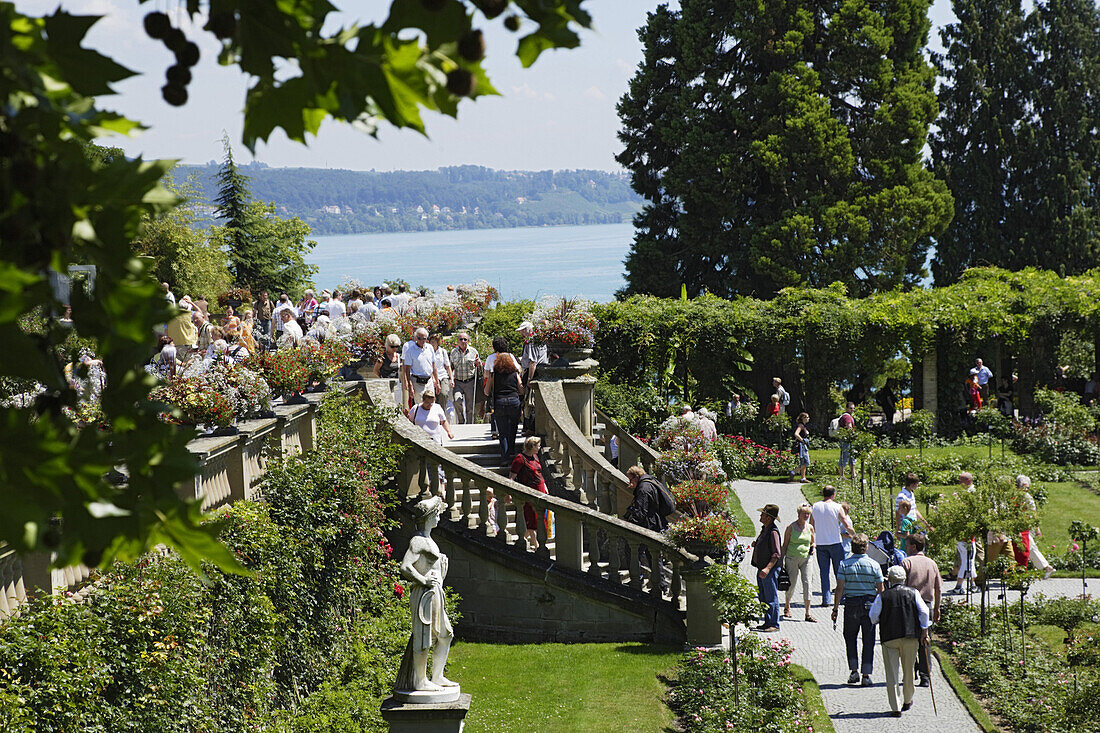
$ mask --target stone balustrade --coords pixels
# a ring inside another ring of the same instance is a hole
[[[614,435],[617,440],[619,455],[619,468],[624,471],[631,465],[641,465],[647,473],[653,475],[656,469],[659,453],[624,429],[597,407],[595,410],[598,421],[604,425],[603,432],[605,438]]]
[[[521,553],[547,555],[554,563],[616,586],[625,585],[643,592],[653,602],[671,603],[679,609],[693,597],[710,601],[698,573],[699,558],[671,544],[665,536],[630,523],[586,505],[539,492],[472,463],[435,443],[424,431],[398,415],[393,425],[397,437],[407,448],[398,484],[407,497],[441,495],[449,508],[443,519],[462,529],[489,537]],[[556,437],[550,439],[575,468],[574,475],[586,474],[580,485],[585,492],[599,493],[601,485],[626,486],[626,478],[571,428],[567,410],[562,416],[563,396],[557,383],[538,382],[535,402],[538,425]],[[712,607],[698,600],[696,612],[688,611],[688,619],[697,618],[695,630],[688,628],[688,638],[699,643],[712,643],[716,633],[719,641],[722,633]],[[541,550],[531,553],[524,539],[523,504],[531,503],[539,517],[536,530]],[[366,382],[366,397],[377,406],[392,406],[392,381],[375,380]],[[487,503],[480,500],[491,487],[497,500],[497,529],[490,525]],[[662,594],[657,557],[663,558],[670,572],[668,593]],[[555,533],[551,544],[547,542],[544,512],[553,511]],[[550,418],[545,410],[550,403],[560,421]],[[648,555],[650,562],[640,562],[642,555]]]
[[[274,406],[275,417],[240,421],[237,425],[239,434],[222,437],[201,437],[189,442],[187,448],[200,466],[193,479],[177,487],[177,492],[182,498],[199,502],[205,512],[239,500],[259,498],[257,485],[266,469],[265,450],[269,448],[292,452],[303,452],[313,448],[316,431],[316,411],[323,394],[306,394],[307,404]],[[21,556],[0,544],[0,618],[13,612],[17,606],[36,593],[60,594],[74,589],[87,580],[91,571],[83,565],[54,568],[51,553],[29,553]],[[358,383],[346,383],[342,388],[349,393],[362,389]]]
[[[574,420],[562,381],[535,381],[530,384],[535,408],[535,431],[545,436],[547,450],[563,476],[567,487],[579,502],[607,514],[622,516],[633,499],[633,493],[623,472],[616,468],[580,429]]]

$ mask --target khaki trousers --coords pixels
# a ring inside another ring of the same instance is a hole
[[[900,711],[901,707],[898,702],[897,696],[898,678],[898,665],[900,660],[903,677],[903,703],[908,704],[912,702],[914,694],[914,668],[919,642],[918,638],[900,638],[881,643],[883,663],[885,670],[887,692],[890,705],[893,711]]]

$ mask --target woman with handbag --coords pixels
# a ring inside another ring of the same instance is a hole
[[[814,551],[815,541],[814,529],[809,520],[812,509],[809,504],[804,503],[797,508],[798,519],[787,526],[783,540],[782,553],[784,569],[787,574],[785,604],[783,616],[787,618],[791,617],[791,599],[794,593],[796,577],[800,577],[806,615],[805,620],[809,622],[817,622],[810,614],[811,602],[811,595],[809,579],[809,560]],[[780,577],[779,588],[783,589],[783,579]]]

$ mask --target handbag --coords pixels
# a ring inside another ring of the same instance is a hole
[[[789,574],[785,567],[781,567],[777,577],[777,589],[783,591],[788,590],[791,586],[791,579]]]

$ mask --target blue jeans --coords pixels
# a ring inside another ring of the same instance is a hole
[[[842,470],[850,465],[854,470],[854,460],[851,453],[851,442],[840,442],[839,446],[840,452],[839,465]]]
[[[870,675],[873,671],[875,637],[874,626],[869,617],[869,609],[876,596],[861,596],[857,597],[844,597],[844,620],[843,633],[846,645],[847,659],[850,672],[858,670],[864,675]],[[860,664],[860,656],[856,637],[862,633],[862,664]]]
[[[832,604],[831,584],[829,570],[831,563],[833,575],[837,575],[840,563],[844,556],[844,551],[841,543],[827,545],[816,545],[816,554],[820,572],[822,592],[822,605],[828,605]]]
[[[764,627],[779,627],[780,609],[777,583],[780,566],[779,561],[764,578],[759,578],[759,570],[757,571],[758,599],[769,606],[764,618],[763,623]]]

